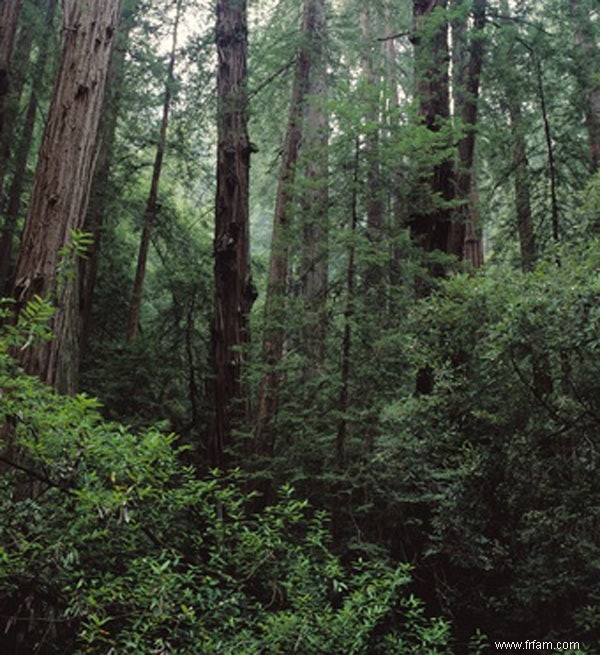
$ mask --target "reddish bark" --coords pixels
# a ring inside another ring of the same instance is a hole
[[[84,3],[73,0],[63,0],[63,51],[44,134],[18,262],[14,290],[18,310],[36,294],[54,302],[56,310],[52,323],[54,338],[51,342],[33,345],[20,353],[22,365],[29,373],[38,375],[61,391],[71,393],[76,390],[78,369],[77,286],[71,276],[56,274],[61,255],[70,244],[72,231],[81,228],[87,205],[95,158],[97,135],[109,63],[120,4],[119,0],[107,0],[101,3]]]
[[[415,60],[415,93],[418,105],[419,116],[423,125],[433,132],[439,132],[445,122],[449,117],[449,73],[448,24],[446,19],[441,15],[446,9],[447,0],[413,0]],[[448,252],[451,221],[453,213],[448,205],[454,198],[454,173],[452,159],[445,158],[433,165],[428,183],[431,193],[430,206],[425,210],[420,211],[411,217],[411,230],[414,238],[426,252],[439,251]],[[435,275],[441,275],[445,272],[441,266],[433,266],[430,271]]]
[[[27,162],[31,148],[38,105],[38,99],[43,87],[49,51],[50,36],[57,0],[49,0],[46,11],[45,24],[45,31],[40,46],[33,78],[20,140],[15,156],[13,177],[9,191],[4,223],[0,243],[0,288],[5,289],[9,292],[11,281],[10,270],[14,233],[21,207],[21,197],[25,181]]]
[[[249,342],[248,317],[255,295],[250,274],[249,249],[249,210],[248,206],[249,172],[251,148],[247,128],[247,0],[218,0],[217,7],[216,40],[218,61],[217,76],[218,110],[217,181],[214,252],[215,304],[212,337],[214,374],[215,425],[210,446],[212,463],[218,467],[227,464],[226,453],[231,443],[232,429],[247,413],[243,403],[245,397],[243,379],[245,354],[244,347]]]
[[[482,266],[483,260],[483,252],[478,210],[472,184],[477,182],[473,168],[477,127],[479,91],[484,49],[482,34],[485,26],[486,0],[473,0],[473,24],[467,45],[467,15],[453,24],[453,46],[454,82],[456,114],[460,117],[464,133],[458,145],[458,168],[456,174],[456,197],[462,203],[455,214],[455,219],[452,224],[449,237],[448,251],[461,259],[468,259],[474,267]]]

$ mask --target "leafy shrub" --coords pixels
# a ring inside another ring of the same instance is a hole
[[[431,394],[401,396],[382,416],[383,431],[375,460],[387,463],[379,481],[387,486],[389,503],[401,508],[404,529],[418,545],[424,569],[443,573],[443,583],[438,585],[439,600],[467,623],[480,627],[492,637],[540,635],[591,640],[599,620],[592,608],[597,607],[597,511],[600,506],[596,469],[600,389],[597,366],[600,349],[600,296],[597,243],[573,252],[560,252],[560,267],[554,259],[540,265],[531,275],[503,269],[488,271],[484,276],[456,276],[417,307],[401,347],[411,354],[413,369],[429,368],[436,380]]]
[[[347,569],[330,550],[326,515],[310,512],[306,502],[295,499],[290,488],[282,489],[278,500],[257,514],[252,511],[253,496],[239,473],[214,473],[200,480],[193,469],[182,464],[176,438],[153,429],[137,434],[101,418],[96,400],[85,396],[59,397],[37,380],[22,373],[7,351],[22,341],[20,330],[11,330],[0,345],[0,395],[3,475],[0,480],[0,613],[3,619],[0,651],[13,653],[78,654],[262,654],[266,653],[339,654],[449,653],[447,622],[426,617],[422,604],[406,590],[411,578],[407,566],[393,567],[381,560],[359,561]]]

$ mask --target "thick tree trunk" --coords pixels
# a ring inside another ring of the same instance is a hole
[[[218,467],[227,464],[226,451],[231,444],[232,428],[245,417],[243,379],[245,353],[243,348],[249,341],[248,316],[255,297],[255,291],[251,281],[249,255],[249,212],[248,201],[251,146],[247,131],[247,0],[217,0],[216,40],[218,60],[217,77],[218,109],[217,182],[214,249],[215,305],[212,338],[214,373],[215,424],[211,442],[212,463]]]
[[[0,143],[2,143],[4,138],[5,122],[5,107],[10,87],[10,73],[16,33],[22,6],[22,0],[0,0]]]
[[[270,428],[278,408],[278,391],[281,379],[279,368],[283,357],[285,333],[285,299],[289,261],[289,229],[291,205],[294,195],[294,183],[301,139],[306,96],[310,78],[312,55],[308,47],[310,36],[314,31],[315,5],[314,0],[304,0],[301,32],[302,44],[296,55],[296,63],[290,110],[280,166],[273,225],[264,318],[265,322],[262,349],[262,357],[267,370],[261,380],[254,431],[256,452],[263,454],[271,452]]]
[[[446,9],[447,0],[413,0],[415,60],[415,93],[418,105],[419,116],[423,125],[433,132],[439,132],[444,123],[449,117],[449,73],[448,22],[441,15]],[[434,164],[429,183],[431,194],[429,201],[429,208],[414,215],[411,220],[411,229],[414,238],[426,252],[439,251],[448,252],[450,231],[453,212],[447,204],[454,199],[454,173],[452,160],[447,158]],[[430,267],[433,275],[443,275],[444,271],[440,265]]]
[[[50,37],[57,0],[49,0],[46,11],[45,24],[45,31],[41,41],[33,78],[19,145],[15,156],[13,177],[9,191],[4,224],[0,241],[0,287],[8,293],[11,285],[11,278],[10,271],[14,233],[21,207],[21,198],[25,181],[27,162],[30,153],[34,130],[39,97],[43,88],[49,51]]]
[[[326,304],[328,273],[328,206],[329,202],[328,181],[328,142],[329,124],[327,106],[327,75],[325,46],[327,29],[325,0],[314,0],[314,30],[309,41],[312,62],[304,131],[304,149],[307,164],[305,169],[306,189],[303,201],[303,244],[301,278],[305,310],[305,323],[303,333],[303,343],[307,361],[307,375],[319,370],[325,356],[326,316]]]
[[[473,167],[477,126],[479,90],[484,48],[482,37],[485,24],[486,0],[472,0],[473,24],[469,37],[467,34],[468,15],[462,16],[453,22],[452,28],[453,54],[453,81],[455,112],[460,117],[464,134],[458,144],[458,168],[456,174],[456,197],[462,204],[457,210],[451,227],[448,251],[465,260],[468,252],[470,263],[476,267],[481,266],[483,259],[483,251],[477,204],[473,204],[477,197],[472,191],[472,184],[476,181],[475,172]],[[465,0],[454,1],[455,6],[460,7]],[[467,248],[467,234],[469,241]]]
[[[170,108],[174,79],[174,70],[176,55],[177,37],[182,1],[178,0],[172,35],[172,45],[169,60],[163,104],[163,111],[149,194],[144,215],[144,222],[139,251],[132,297],[126,329],[126,342],[131,342],[137,334],[149,247],[153,226],[157,216],[158,206],[158,193],[166,142]]]
[[[98,129],[114,33],[118,18],[120,1],[113,0],[97,3],[63,0],[63,23],[64,41],[62,57],[43,138],[31,199],[23,236],[14,289],[18,310],[36,294],[54,302],[56,309],[52,324],[54,339],[50,342],[32,345],[20,353],[22,364],[29,373],[38,375],[61,391],[71,393],[76,390],[79,358],[77,327],[77,286],[66,268],[76,270],[77,266],[64,266],[60,278],[57,269],[72,240],[72,231],[80,229],[85,215],[94,165]]]

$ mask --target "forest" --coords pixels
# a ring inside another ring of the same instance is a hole
[[[599,567],[600,307],[600,5],[594,0],[0,0],[0,655],[473,655],[514,650],[591,655],[600,653]]]

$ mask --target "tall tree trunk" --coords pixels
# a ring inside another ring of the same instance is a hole
[[[304,150],[307,162],[305,171],[306,187],[302,208],[303,218],[303,243],[301,281],[306,314],[303,335],[303,343],[308,362],[306,370],[307,374],[320,369],[325,354],[326,320],[326,306],[328,271],[328,206],[329,202],[328,181],[328,140],[329,124],[327,106],[327,90],[326,43],[327,28],[326,17],[326,0],[314,0],[314,30],[309,40],[312,62],[304,131]]]
[[[600,65],[600,57],[594,34],[594,28],[591,16],[591,5],[588,9],[582,0],[569,0],[569,6],[574,25],[575,61],[576,78],[579,86],[586,126],[588,132],[590,167],[592,173],[597,172],[600,166],[600,83],[598,79],[597,72]]]
[[[353,183],[351,193],[351,206],[350,210],[351,220],[350,228],[351,235],[346,276],[346,302],[344,314],[344,329],[342,343],[341,376],[341,383],[338,403],[339,417],[336,440],[336,448],[335,459],[338,470],[343,470],[345,459],[345,448],[348,431],[347,413],[349,408],[352,340],[352,320],[354,315],[355,269],[355,260],[356,254],[355,239],[358,223],[358,187],[360,144],[357,137],[355,149]]]
[[[248,201],[251,146],[247,130],[247,0],[217,0],[216,42],[218,59],[217,76],[218,107],[217,112],[218,133],[216,177],[217,181],[214,253],[215,303],[212,336],[214,375],[215,424],[210,446],[212,463],[218,467],[227,464],[226,451],[231,444],[232,430],[245,416],[243,378],[245,354],[243,349],[249,340],[248,316],[256,294],[251,280],[249,254],[249,212]]]
[[[174,69],[176,56],[177,36],[182,0],[178,0],[172,35],[172,45],[169,60],[163,104],[163,112],[153,170],[150,189],[144,216],[144,222],[139,251],[132,297],[126,329],[126,342],[131,342],[137,334],[147,262],[148,253],[153,226],[157,216],[158,204],[158,192],[166,143],[166,139],[174,79]]]
[[[530,176],[521,107],[517,99],[509,98],[509,106],[510,128],[512,140],[512,160],[514,175],[514,181],[515,203],[522,267],[524,271],[531,271],[535,264],[535,240],[530,195]]]
[[[472,187],[477,178],[473,167],[477,126],[479,89],[484,50],[483,31],[485,24],[486,0],[472,0],[473,26],[468,36],[468,17],[466,13],[452,23],[453,59],[453,81],[455,112],[460,117],[464,134],[458,144],[458,168],[456,174],[456,195],[461,204],[457,211],[450,232],[449,251],[463,259],[468,253],[470,263],[477,268],[483,264],[483,251],[479,221],[478,208],[474,202],[477,196]],[[455,6],[459,8],[464,4],[465,0],[454,0]],[[467,234],[469,239],[467,247]]]
[[[57,0],[49,0],[47,5],[45,21],[45,29],[40,46],[35,68],[20,141],[15,157],[13,177],[9,191],[4,224],[0,241],[0,288],[8,291],[11,284],[10,268],[14,233],[21,207],[21,198],[25,181],[26,168],[32,142],[39,97],[43,89],[46,72],[52,26]]]
[[[392,285],[400,285],[402,280],[401,271],[401,263],[404,249],[398,245],[398,238],[409,222],[407,207],[403,197],[403,188],[405,184],[405,178],[401,162],[397,162],[394,167],[392,187],[390,194],[389,203],[391,207],[391,227],[390,232],[393,236],[390,254],[391,258],[390,281]],[[384,50],[386,65],[388,108],[388,138],[395,138],[398,128],[397,123],[400,113],[400,95],[398,89],[398,54],[394,38],[387,38],[384,42]],[[391,35],[393,32],[392,10],[387,10],[386,17],[387,30]]]
[[[302,126],[311,71],[312,54],[308,46],[310,34],[314,33],[315,9],[315,0],[304,0],[301,33],[302,44],[296,54],[296,62],[290,110],[281,159],[273,222],[269,268],[264,315],[265,322],[262,349],[263,362],[267,368],[260,385],[254,431],[256,452],[263,454],[271,451],[270,430],[278,408],[278,391],[281,379],[279,368],[283,357],[285,333],[285,299],[289,261],[289,229],[291,206],[294,195],[294,184],[300,144],[302,137]]]
[[[76,390],[79,358],[77,327],[77,285],[70,275],[58,275],[57,266],[72,242],[72,231],[80,229],[85,215],[94,165],[98,129],[108,69],[120,5],[120,0],[107,0],[101,3],[85,3],[75,0],[63,0],[63,51],[42,143],[29,209],[25,224],[14,289],[18,312],[35,294],[55,302],[56,310],[52,321],[53,341],[31,346],[20,353],[22,364],[29,373],[37,375],[63,392],[71,393]]]
[[[6,173],[9,166],[13,146],[17,132],[17,126],[21,99],[27,75],[29,71],[29,63],[35,31],[28,26],[21,26],[17,37],[12,58],[10,77],[10,88],[3,106],[2,129],[0,136],[0,198],[3,198],[4,193]],[[41,39],[45,40],[45,34]]]
[[[446,11],[447,0],[413,0],[415,60],[415,93],[418,105],[418,113],[423,125],[433,132],[439,132],[444,123],[449,117],[449,71],[448,24],[446,19],[440,15]],[[454,182],[453,161],[448,158],[442,158],[433,165],[429,181],[429,187],[431,192],[430,205],[426,211],[421,211],[411,218],[411,228],[413,236],[426,252],[438,251],[449,252],[450,227],[453,213],[447,204],[454,199]],[[434,264],[431,268],[432,274],[439,276],[444,274],[443,267]],[[439,160],[440,153],[434,153]]]
[[[550,181],[550,195],[552,236],[554,241],[558,243],[559,237],[559,211],[557,193],[557,188],[558,182],[555,156],[545,92],[543,82],[543,76],[541,62],[534,52],[531,52],[536,72],[536,76],[544,129],[548,161],[548,169]]]
[[[82,357],[87,344],[91,328],[93,299],[100,257],[104,221],[108,197],[112,158],[120,107],[124,74],[124,64],[130,30],[132,26],[132,17],[130,13],[128,17],[122,16],[109,68],[106,92],[100,127],[100,145],[91,190],[91,194],[85,224],[85,231],[93,234],[93,242],[88,259],[81,262],[81,337]]]
[[[383,271],[379,260],[381,256],[380,250],[383,236],[383,204],[380,155],[380,74],[376,66],[373,48],[374,38],[370,3],[363,2],[361,6],[362,55],[361,60],[362,85],[364,89],[365,123],[365,138],[364,152],[367,166],[366,185],[367,194],[366,203],[367,236],[370,246],[365,274],[365,287],[374,307],[381,307],[382,300],[381,285]]]
[[[0,0],[0,143],[3,142],[5,126],[5,107],[10,87],[10,74],[16,33],[22,6],[22,0]]]

